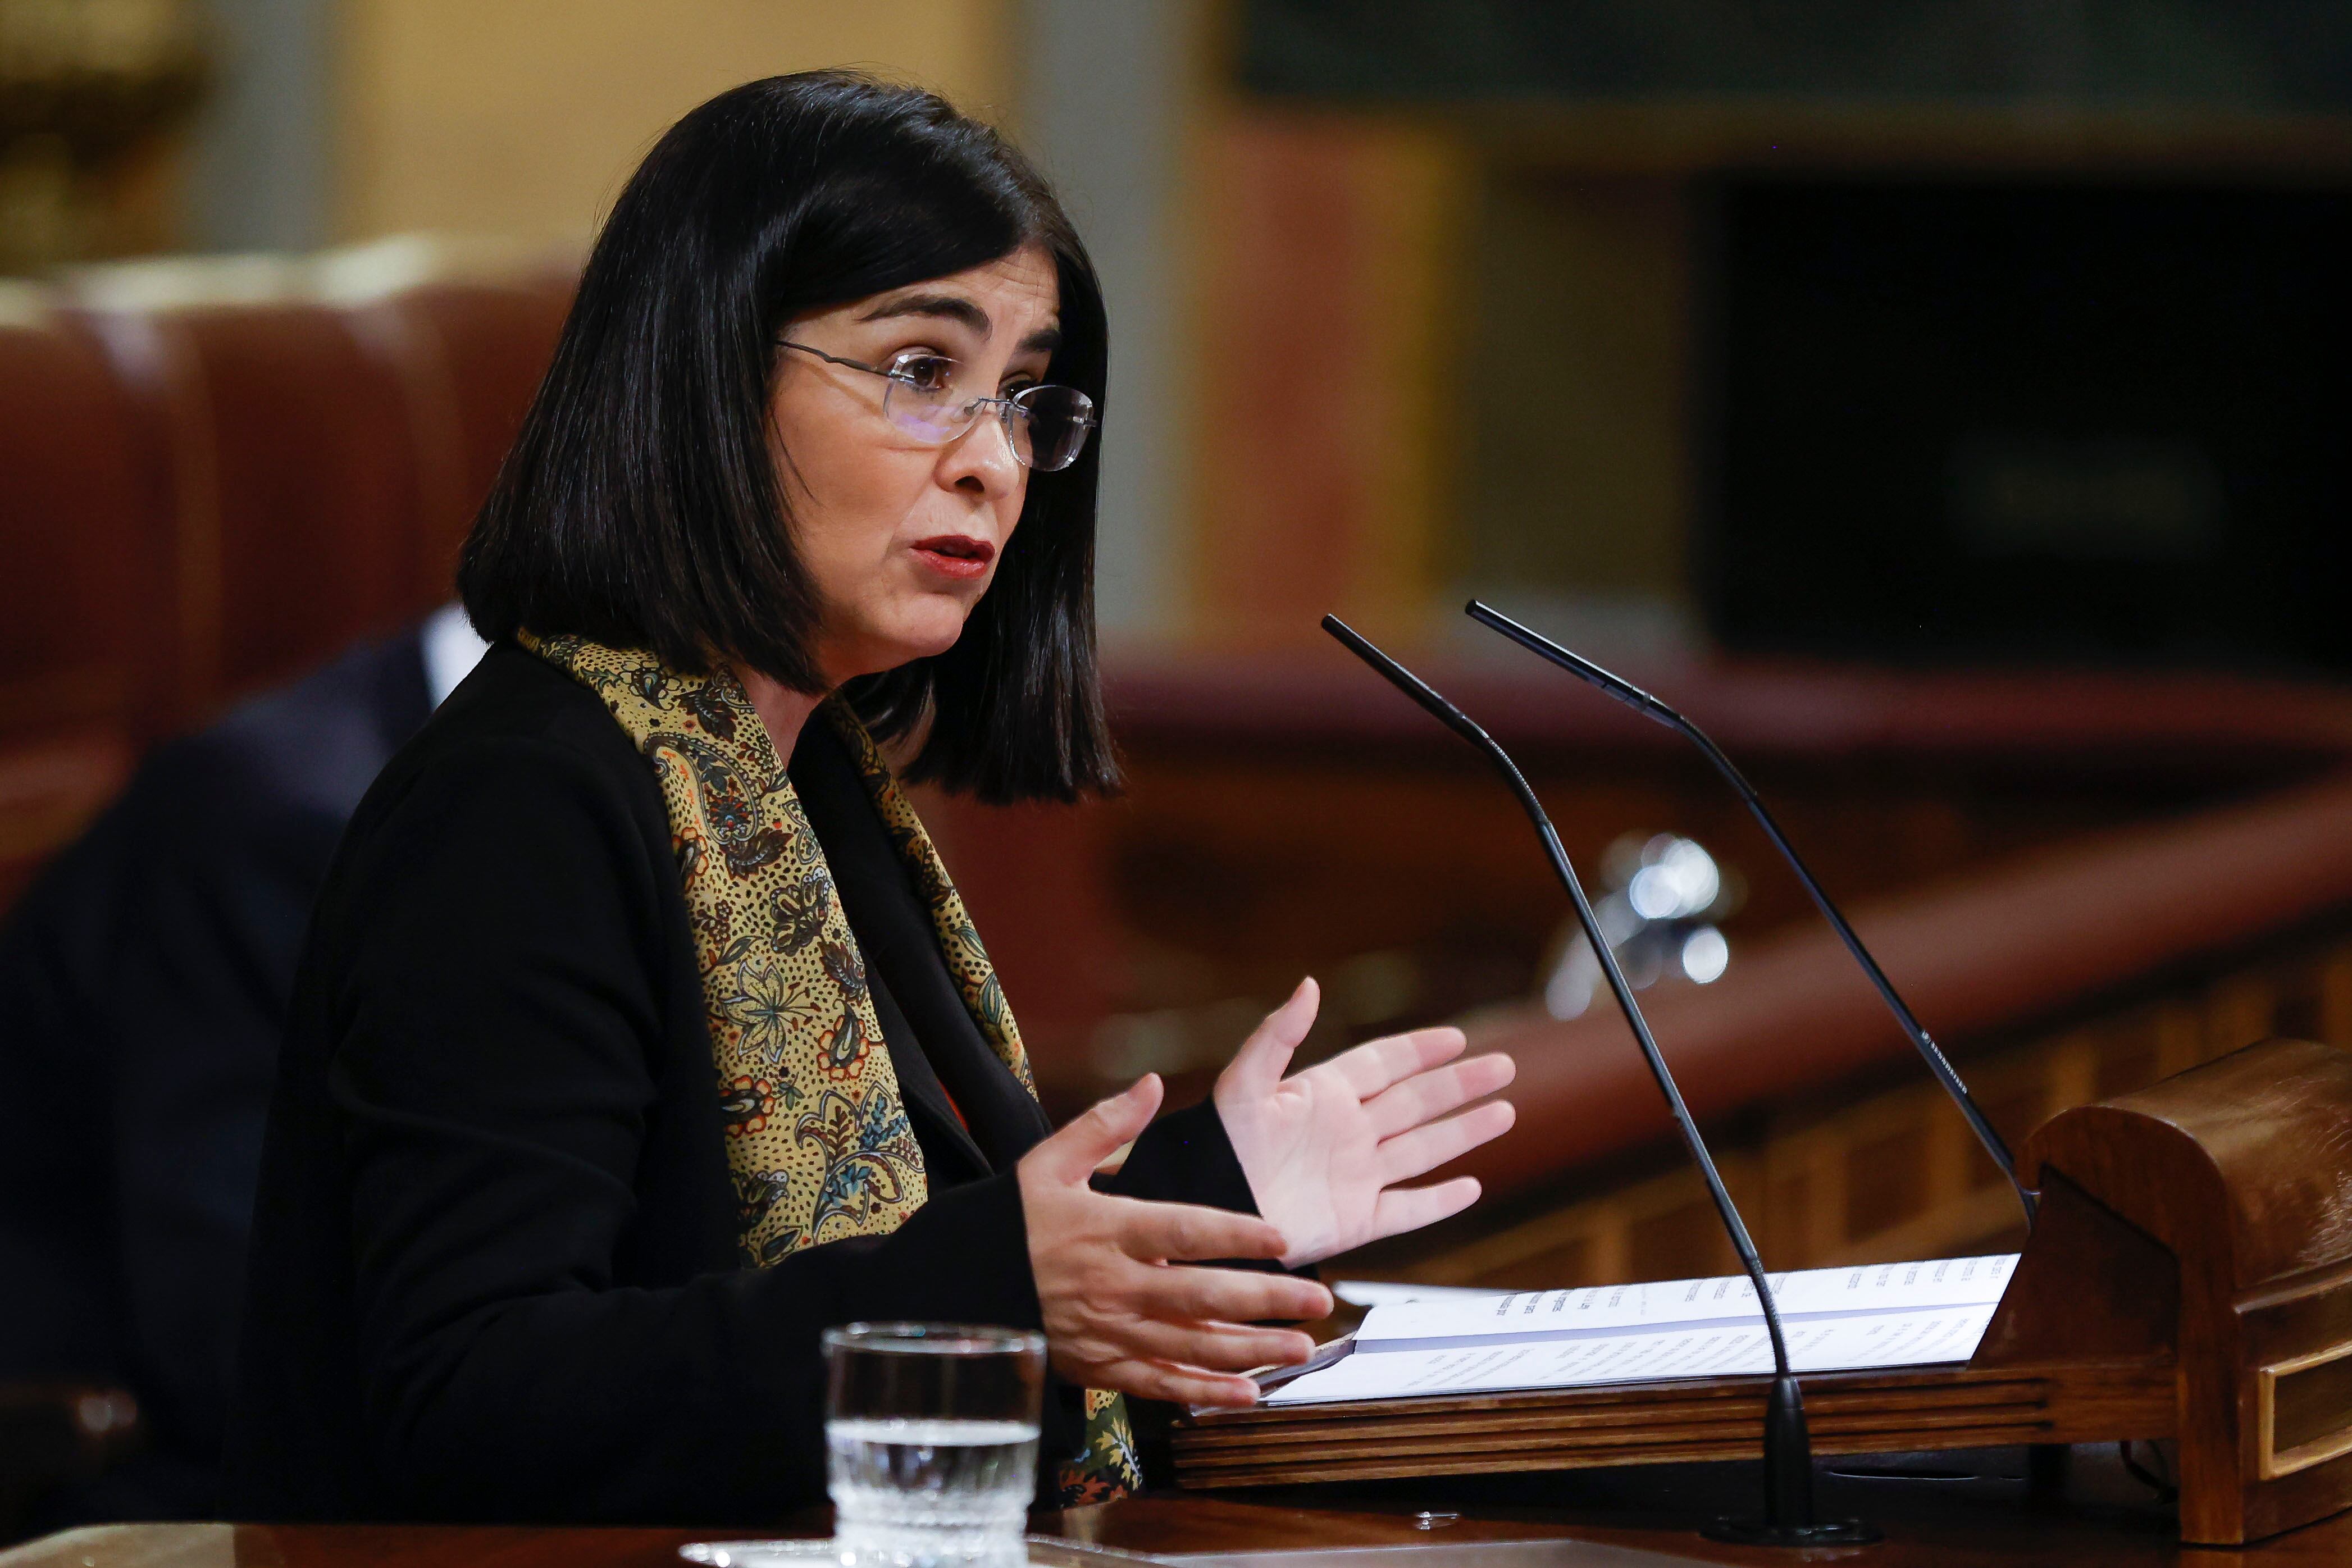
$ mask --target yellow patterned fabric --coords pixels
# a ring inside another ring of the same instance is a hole
[[[923,1161],[876,1015],[865,969],[819,844],[781,759],[739,680],[723,668],[704,678],[670,672],[652,654],[567,637],[524,637],[523,644],[596,692],[651,764],[665,803],[696,947],[738,1208],[740,1252],[746,1266],[762,1267],[821,1241],[892,1232],[929,1197]],[[817,710],[843,738],[889,837],[929,909],[947,966],[985,1042],[1034,1097],[1034,1084],[1018,1029],[976,931],[924,828],[868,732],[837,698]],[[1064,1470],[1062,1503],[1101,1500],[1142,1484],[1123,1403],[1117,1394],[1088,1391],[1087,1459]]]

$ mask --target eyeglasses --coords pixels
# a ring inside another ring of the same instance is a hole
[[[1091,398],[1075,388],[1051,384],[1033,385],[1008,397],[961,395],[955,386],[960,363],[946,356],[918,350],[901,352],[884,366],[840,357],[790,340],[779,340],[780,346],[803,352],[825,362],[886,378],[883,414],[898,429],[925,445],[940,446],[962,437],[988,409],[995,409],[1016,460],[1034,470],[1051,471],[1066,468],[1083,451],[1089,431],[1098,424]]]

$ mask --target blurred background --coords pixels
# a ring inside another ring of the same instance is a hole
[[[1302,972],[1327,988],[1314,1050],[1441,1018],[1520,1056],[1520,1129],[1474,1162],[1491,1195],[1473,1215],[1339,1268],[1438,1283],[1545,1286],[1718,1271],[1731,1261],[1524,820],[1476,759],[1319,636],[1327,610],[1393,646],[1514,748],[1551,808],[1776,1268],[1998,1247],[2021,1235],[2008,1193],[1739,804],[1690,749],[1465,620],[1477,594],[1684,707],[1744,766],[2014,1143],[2054,1110],[2137,1087],[2274,1032],[2352,1044],[2352,618],[2345,615],[2352,237],[2352,9],[2315,0],[0,0],[0,900],[12,898],[115,796],[141,756],[445,600],[453,553],[546,356],[598,215],[655,136],[700,99],[755,75],[846,64],[926,84],[1010,130],[1060,185],[1104,272],[1114,323],[1098,598],[1129,792],[1073,811],[925,804],[999,963],[1057,1113],[1150,1069],[1194,1091]]]

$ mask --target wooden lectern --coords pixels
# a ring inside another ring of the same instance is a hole
[[[1825,1454],[2162,1438],[2177,1444],[2181,1538],[2189,1542],[2234,1545],[2352,1507],[2352,1054],[2284,1038],[2252,1046],[2132,1094],[2062,1112],[2035,1131],[2020,1155],[2020,1171],[2043,1191],[2041,1218],[1974,1359],[1962,1365],[1807,1375],[1802,1382],[1815,1450]],[[1181,1421],[1173,1434],[1178,1481],[1192,1489],[1758,1458],[1766,1379],[1743,1377],[1219,1412]]]

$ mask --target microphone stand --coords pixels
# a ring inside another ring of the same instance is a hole
[[[2011,1153],[1937,1044],[1916,1019],[1853,928],[1804,863],[1753,788],[1726,755],[1697,726],[1673,708],[1603,668],[1574,653],[1475,598],[1465,612],[1476,621],[1688,740],[1735,790],[1869,979],[1936,1079],[1969,1124],[1981,1147],[2013,1187],[2030,1230],[2036,1219],[2038,1193],[2025,1185],[2015,1171]]]
[[[1880,1540],[1878,1531],[1855,1521],[1818,1521],[1813,1503],[1811,1452],[1800,1387],[1791,1369],[1778,1308],[1757,1250],[1627,982],[1552,824],[1519,769],[1498,743],[1464,712],[1337,617],[1326,615],[1322,628],[1402,691],[1489,759],[1533,824],[1644,1058],[1759,1300],[1775,1368],[1767,1401],[1763,1436],[1766,1496],[1762,1520],[1717,1520],[1702,1531],[1711,1539],[1748,1544],[1798,1547],[1862,1544]]]

